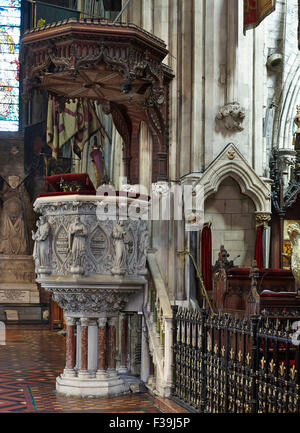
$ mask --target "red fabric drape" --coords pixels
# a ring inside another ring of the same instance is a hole
[[[263,268],[264,264],[263,249],[263,236],[264,228],[265,227],[261,226],[257,228],[256,238],[255,253],[255,258],[257,265],[258,268]]]
[[[211,231],[210,227],[207,226],[203,228],[202,232],[201,247],[202,269],[202,274],[206,290],[212,290],[212,244]]]

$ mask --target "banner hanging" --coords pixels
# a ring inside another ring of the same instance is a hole
[[[263,19],[264,19],[271,13],[275,10],[276,4],[276,0],[244,0],[244,35],[247,30],[252,29],[258,26]]]

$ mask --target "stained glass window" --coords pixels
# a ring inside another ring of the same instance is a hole
[[[19,59],[20,37],[21,15],[21,0],[0,0],[0,131],[17,131],[19,128]]]

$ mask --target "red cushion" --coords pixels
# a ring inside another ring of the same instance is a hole
[[[40,193],[37,197],[37,198],[44,197],[58,196],[69,195],[95,195],[96,193],[96,191],[92,191],[88,190],[89,191],[79,190],[81,191],[71,192],[73,191],[67,192],[56,192]]]
[[[45,179],[54,190],[54,191],[58,192],[62,192],[60,188],[60,182],[62,178],[66,183],[70,182],[75,182],[79,184],[85,190],[90,191],[94,191],[95,193],[95,189],[93,184],[90,179],[88,174],[86,173],[67,173],[65,174],[61,174],[50,176],[46,176]]]

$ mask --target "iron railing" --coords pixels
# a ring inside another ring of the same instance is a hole
[[[207,413],[300,413],[300,355],[292,323],[298,319],[294,317],[277,318],[253,316],[248,319],[238,319],[229,314],[215,315],[209,315],[206,310],[192,311],[173,307],[173,379],[172,398],[194,412]]]

